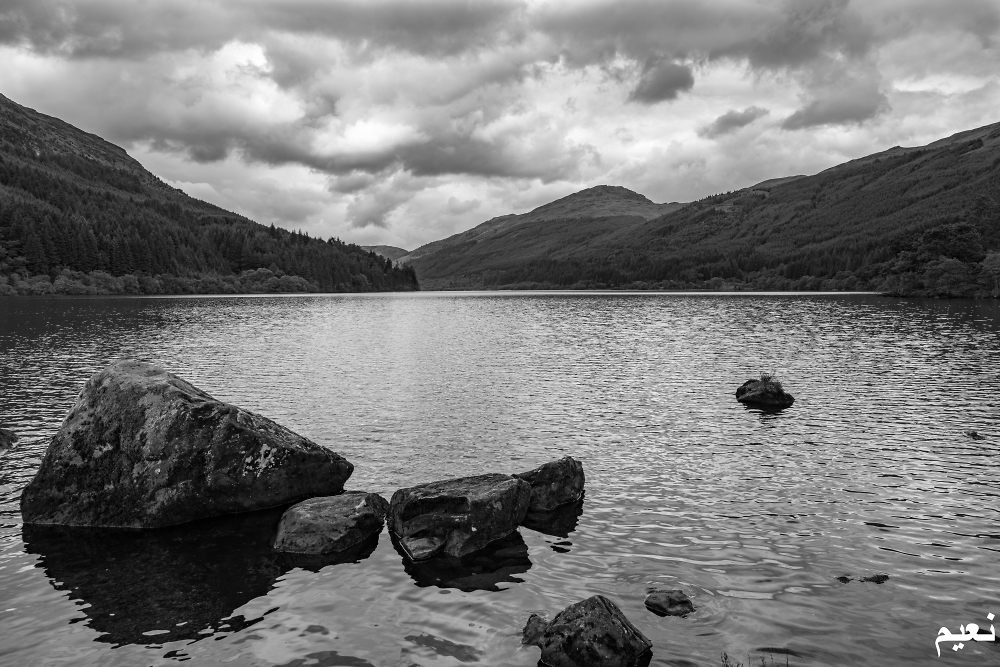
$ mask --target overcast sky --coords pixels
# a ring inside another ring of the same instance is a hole
[[[896,145],[916,145],[1000,120],[1000,0],[684,0],[592,0],[569,2],[486,0],[167,0],[0,0],[0,92],[17,102],[55,116],[122,146],[159,177],[193,195],[264,222],[359,243],[383,243],[411,249],[506,213],[525,211],[575,191],[598,184],[623,185],[658,202],[687,201],[779,176],[812,172]]]

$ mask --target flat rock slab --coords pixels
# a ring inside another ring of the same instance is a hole
[[[671,590],[655,590],[650,592],[645,599],[644,604],[648,610],[660,616],[685,616],[695,611],[693,604],[687,595],[682,590],[675,589]]]
[[[784,408],[792,406],[795,400],[793,396],[782,390],[775,389],[771,383],[763,383],[759,380],[752,379],[747,381],[736,390],[736,397],[739,402],[750,405],[755,405],[774,408]]]
[[[524,630],[522,642],[541,647],[541,662],[552,667],[637,667],[648,664],[651,659],[651,643],[624,615],[612,601],[602,595],[596,595],[564,609],[547,624],[539,616],[532,614]]]
[[[381,531],[389,505],[387,501],[378,494],[358,491],[350,491],[336,496],[311,498],[289,508],[282,516],[273,546],[275,550],[289,553],[327,555],[344,551]]]
[[[528,511],[548,511],[580,499],[584,491],[585,479],[582,463],[569,456],[547,463],[530,471],[519,473],[514,476],[531,484],[531,498]]]
[[[401,547],[409,558],[416,560],[428,558],[440,553],[460,557],[473,552],[513,532],[524,518],[530,501],[531,487],[528,483],[511,476],[498,473],[435,482],[397,490],[391,498],[388,522]]]
[[[206,517],[273,507],[314,497],[339,494],[354,466],[339,455],[259,415],[216,400],[203,391],[152,364],[120,359],[90,378],[50,445],[39,469],[20,497],[24,523],[108,527],[149,528],[183,523]]]

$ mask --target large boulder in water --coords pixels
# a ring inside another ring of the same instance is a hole
[[[178,524],[205,517],[273,507],[313,497],[338,494],[353,470],[353,465],[339,455],[304,438],[266,418],[219,401],[199,389],[152,364],[120,359],[88,380],[75,405],[50,443],[38,472],[21,495],[21,509],[24,523],[114,527],[146,528]]]
[[[477,476],[440,481],[397,490],[390,500],[389,525],[407,556],[414,560],[425,559],[440,553],[455,557],[460,557],[473,552],[513,532],[524,518],[530,501],[531,487],[528,483],[511,476],[499,474],[486,474]]]
[[[784,408],[792,406],[795,400],[792,395],[784,391],[781,383],[768,374],[762,374],[760,379],[752,379],[748,380],[736,390],[736,397],[739,402],[748,405],[769,408]]]
[[[549,462],[530,471],[513,475],[531,484],[531,497],[528,511],[548,511],[565,504],[574,502],[580,499],[584,490],[585,478],[582,464],[568,455],[558,460]]]
[[[275,550],[295,554],[332,554],[345,551],[382,530],[389,503],[378,494],[358,491],[350,491],[337,496],[313,498],[301,502],[287,509],[281,519],[273,546]]]
[[[596,595],[563,609],[551,622],[546,624],[542,618],[533,614],[524,629],[522,642],[541,647],[541,662],[552,667],[634,667],[648,664],[651,658],[652,643],[630,622],[612,601],[602,595]]]

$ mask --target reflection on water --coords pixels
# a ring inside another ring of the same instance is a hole
[[[514,576],[527,572],[532,565],[528,555],[528,548],[519,532],[515,531],[507,536],[491,543],[484,548],[459,558],[446,555],[439,555],[422,561],[413,561],[408,558],[396,538],[392,535],[392,543],[401,557],[405,571],[419,587],[435,586],[442,588],[452,588],[464,591],[500,591],[500,583],[522,583],[523,579]]]
[[[342,551],[329,554],[300,554],[284,552],[280,554],[281,559],[289,569],[295,567],[314,572],[318,572],[324,568],[333,565],[359,562],[371,556],[378,547],[382,528],[378,532]]]
[[[849,295],[412,294],[295,297],[0,299],[0,423],[22,436],[16,447],[0,455],[0,664],[120,667],[184,660],[196,665],[533,666],[539,649],[520,645],[520,631],[530,612],[552,613],[596,593],[607,595],[654,644],[653,665],[717,665],[723,650],[741,661],[772,653],[775,664],[886,667],[931,664],[938,628],[987,623],[986,613],[1000,614],[1000,466],[996,465],[1000,430],[1000,306],[992,302],[897,300]],[[583,461],[587,477],[586,501],[546,516],[532,515],[509,543],[467,562],[406,563],[386,535],[363,546],[347,563],[294,562],[270,552],[271,528],[252,523],[226,535],[193,524],[141,537],[52,537],[21,526],[17,498],[88,376],[119,355],[155,361],[221,399],[260,413],[345,455],[356,467],[349,487],[381,494],[435,480],[493,472],[514,474],[568,454]],[[777,414],[736,402],[735,387],[762,371],[774,372],[797,401]],[[642,605],[648,588],[684,589],[698,610],[686,619],[656,617]],[[954,657],[965,666],[1000,664],[1000,643],[970,642]],[[885,583],[839,582],[837,578],[888,573]]]
[[[565,504],[549,511],[529,511],[522,523],[523,526],[537,532],[556,537],[566,538],[577,529],[580,517],[583,513],[584,502],[585,498],[581,497],[578,501]]]
[[[230,615],[253,598],[266,594],[287,569],[271,548],[282,509],[203,520],[175,527],[145,531],[133,531],[29,525],[22,526],[26,552],[40,555],[39,565],[57,590],[68,591],[73,599],[83,601],[88,626],[101,633],[97,640],[119,645],[198,638],[221,629],[233,631],[251,625],[254,621]]]

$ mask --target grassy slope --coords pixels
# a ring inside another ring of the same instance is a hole
[[[530,281],[579,286],[589,280],[613,286],[632,281],[703,281],[715,276],[737,283],[767,274],[794,280],[803,276],[832,277],[848,272],[859,277],[858,287],[873,286],[895,257],[926,229],[960,220],[976,197],[1000,193],[1000,123],[957,134],[921,148],[895,148],[840,165],[815,175],[768,181],[736,193],[707,198],[656,218],[552,219],[525,222],[489,236],[481,234],[463,240],[461,234],[413,261],[422,283],[431,288],[469,288]]]

